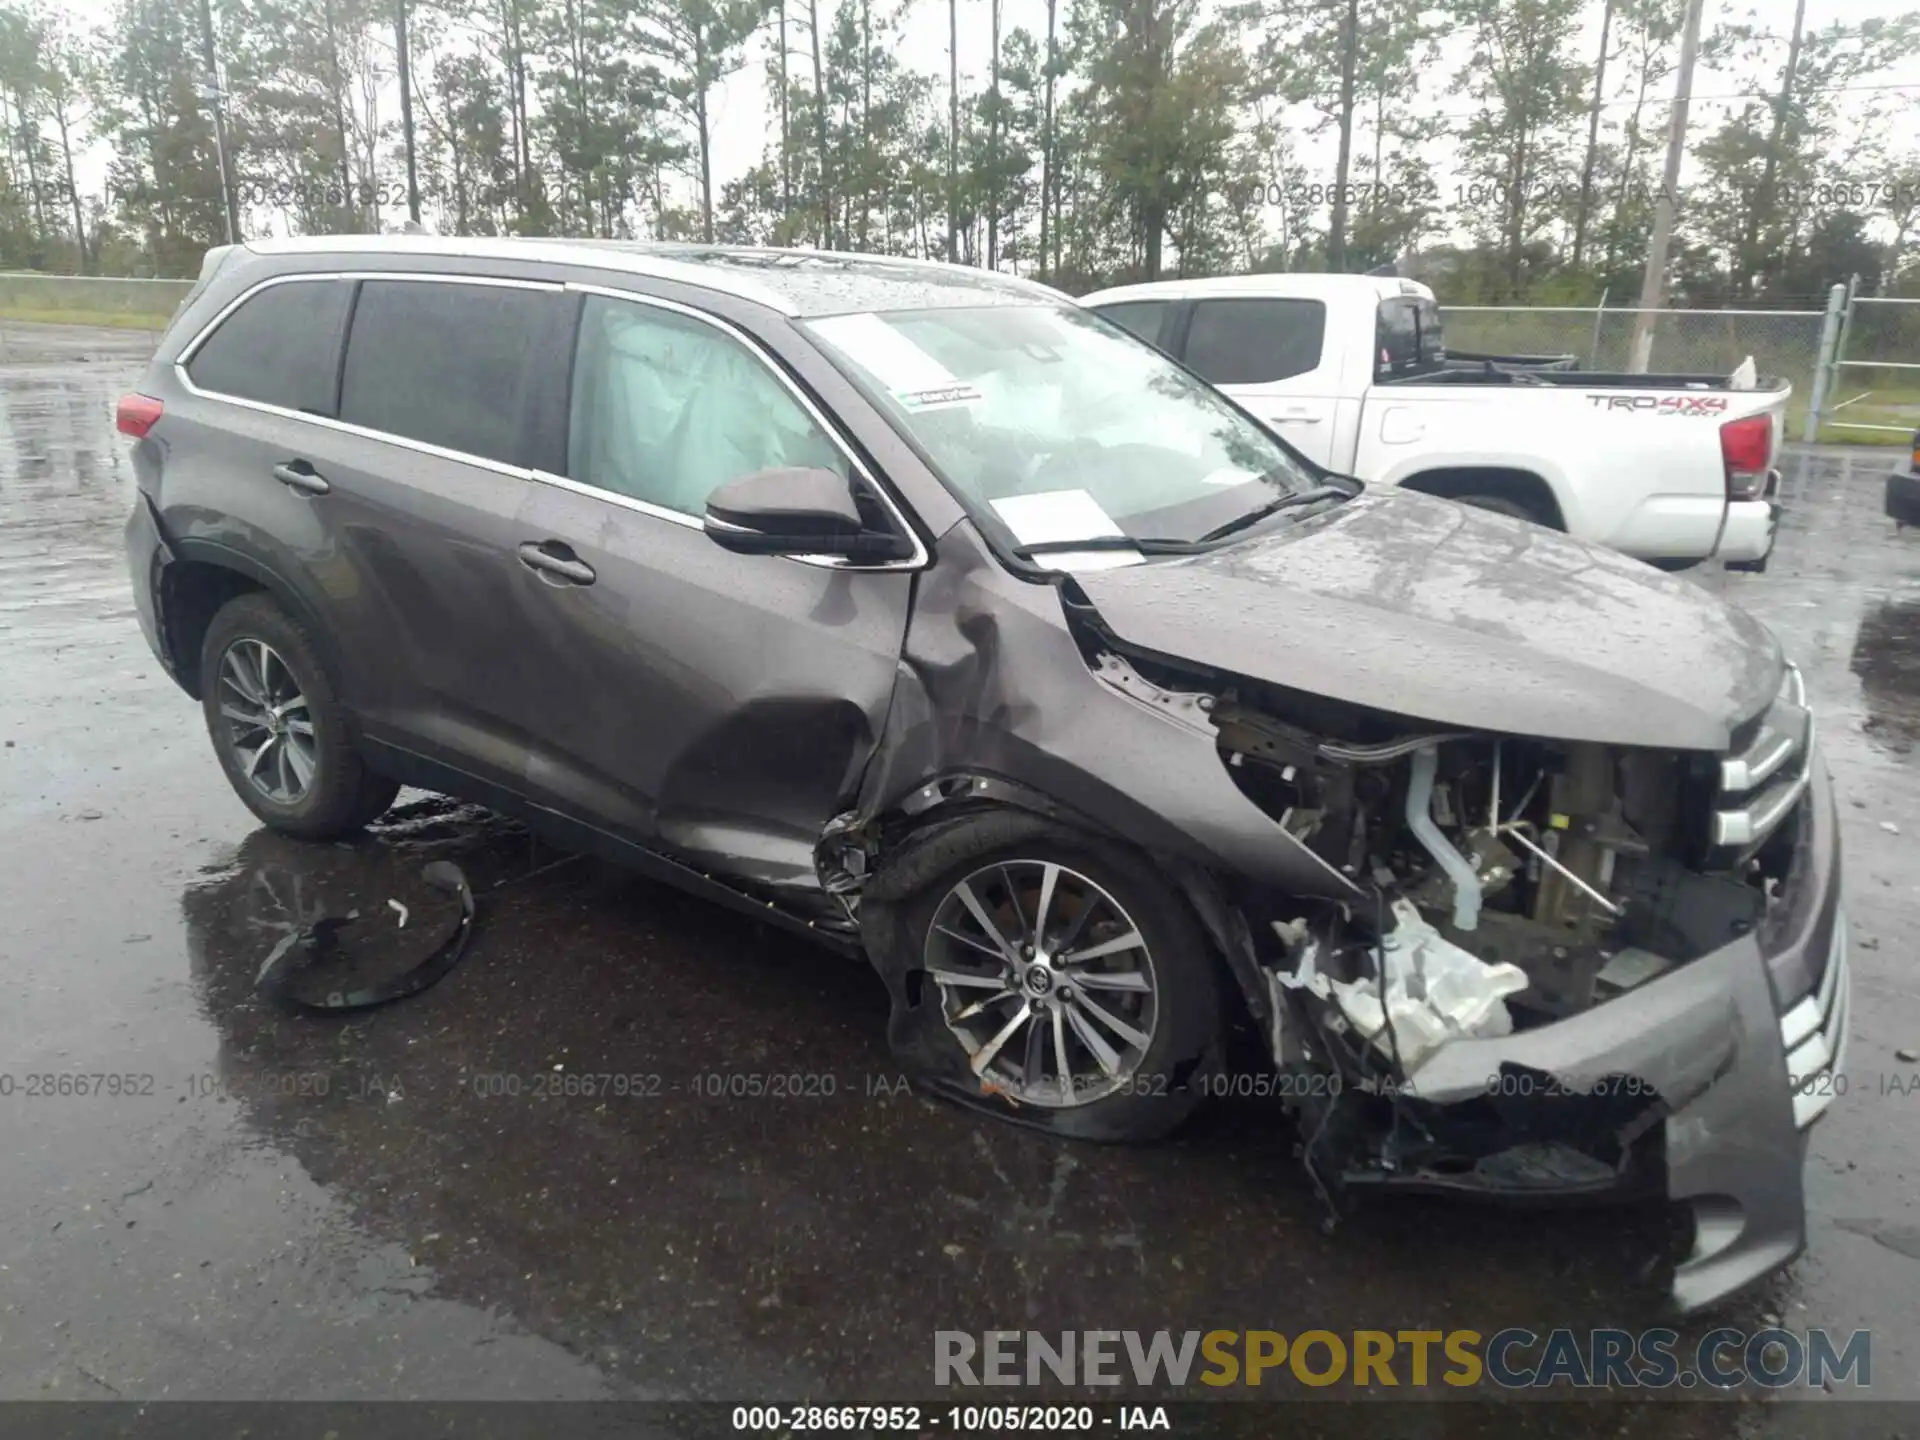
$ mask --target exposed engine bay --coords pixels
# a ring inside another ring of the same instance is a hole
[[[1106,653],[1094,663],[1106,682],[1210,725],[1233,782],[1342,883],[1345,900],[1316,902],[1246,892],[1235,897],[1252,922],[1271,1004],[1266,1043],[1297,1104],[1315,1181],[1514,1193],[1617,1191],[1638,1167],[1642,1137],[1656,1136],[1669,1105],[1650,1082],[1630,1074],[1570,1082],[1549,1072],[1503,1068],[1487,1076],[1485,1096],[1441,1105],[1422,1097],[1422,1067],[1456,1040],[1500,1037],[1551,1024],[1622,996],[1752,931],[1789,859],[1786,844],[1715,845],[1708,827],[1720,774],[1715,756],[1458,732],[1429,732],[1242,680],[1205,695],[1143,673],[1152,662]]]

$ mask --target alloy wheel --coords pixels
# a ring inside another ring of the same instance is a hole
[[[298,803],[309,791],[319,764],[312,718],[296,677],[281,655],[263,640],[241,637],[228,646],[219,665],[219,712],[227,724],[228,741],[248,782],[265,797],[282,806]]]
[[[945,1022],[969,1055],[973,1074],[1018,1103],[1055,1107],[1082,1106],[1114,1093],[1132,1081],[1153,1037],[1159,1011],[1157,983],[1149,947],[1135,923],[1113,897],[1085,875],[1051,861],[1015,860],[985,865],[952,886],[935,911],[926,944],[925,969],[940,991]]]

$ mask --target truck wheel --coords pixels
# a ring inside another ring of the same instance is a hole
[[[369,772],[353,746],[345,713],[307,635],[269,596],[255,591],[233,598],[216,613],[205,635],[200,661],[203,710],[216,753],[238,797],[272,830],[302,839],[332,840],[354,833],[389,808],[399,788],[397,783]]]
[[[913,865],[924,879],[900,902],[893,963],[920,973],[931,1049],[947,1048],[940,1068],[997,1111],[1062,1136],[1136,1142],[1160,1137],[1179,1125],[1199,1103],[1222,1046],[1223,1010],[1216,963],[1188,907],[1146,862],[1123,847],[1027,816],[982,812],[944,828]]]

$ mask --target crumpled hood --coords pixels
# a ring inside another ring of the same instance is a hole
[[[1785,665],[1776,639],[1759,621],[1692,584],[1612,551],[1510,518],[1407,492],[1373,490],[1311,519],[1203,555],[1079,573],[1074,578],[1117,638],[1144,649],[1298,690],[1445,726],[1577,741],[1711,751],[1728,749],[1732,730],[1767,707],[1779,692]]]

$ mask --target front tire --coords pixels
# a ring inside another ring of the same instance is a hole
[[[1216,960],[1187,905],[1145,861],[1122,846],[1029,817],[984,813],[945,829],[917,865],[926,878],[901,905],[896,964],[920,972],[933,1042],[947,1045],[948,1070],[965,1078],[992,1109],[1065,1137],[1140,1142],[1162,1137],[1183,1122],[1198,1104],[1223,1046],[1223,1007]]]
[[[301,839],[335,840],[357,832],[390,806],[400,786],[369,771],[354,748],[346,713],[307,633],[265,593],[236,596],[216,613],[205,635],[200,660],[200,684],[204,716],[217,755],[236,794],[271,829]]]

